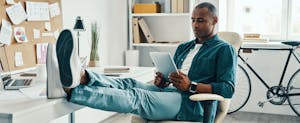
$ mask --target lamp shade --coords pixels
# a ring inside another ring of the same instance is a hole
[[[76,19],[75,25],[74,26],[74,30],[77,31],[85,31],[84,24],[83,26],[83,21],[79,15]]]

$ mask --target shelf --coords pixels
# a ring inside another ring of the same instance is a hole
[[[138,14],[132,14],[133,17],[138,17],[145,16],[143,17],[148,16],[150,17],[151,16],[157,17],[164,16],[162,17],[167,16],[190,16],[190,14],[188,13],[142,13]]]
[[[138,46],[151,47],[176,47],[180,44],[178,43],[134,43],[133,46],[137,46],[136,47]]]

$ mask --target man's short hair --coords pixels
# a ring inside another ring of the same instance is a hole
[[[217,16],[217,12],[216,7],[212,4],[208,2],[204,2],[199,4],[194,8],[196,9],[205,8],[209,9],[208,10],[212,15],[213,16]]]

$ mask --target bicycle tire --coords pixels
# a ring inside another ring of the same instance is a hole
[[[293,94],[297,93],[300,94],[300,69],[298,69],[291,77],[288,83],[287,88],[288,102],[293,111],[300,117],[300,95],[290,95]]]
[[[245,105],[248,101],[250,97],[251,91],[251,81],[249,76],[245,69],[239,64],[238,65],[236,72],[236,76],[235,88],[235,92],[232,98],[231,99],[230,107],[227,114],[231,114],[239,110],[245,106]]]

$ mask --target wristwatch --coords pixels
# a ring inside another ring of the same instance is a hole
[[[192,81],[190,85],[189,92],[194,93],[198,92],[196,91],[198,83]]]

